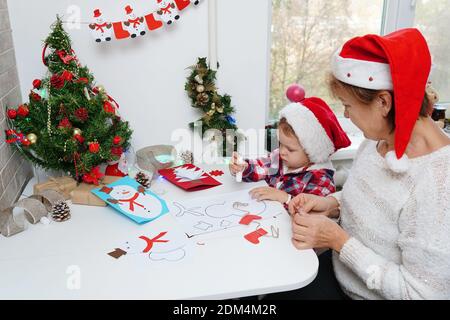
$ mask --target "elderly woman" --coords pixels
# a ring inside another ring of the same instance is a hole
[[[333,73],[331,81],[331,90],[342,102],[345,107],[345,114],[364,134],[367,140],[360,146],[350,174],[342,192],[325,198],[302,194],[292,200],[288,208],[292,216],[293,244],[297,249],[320,248],[332,248],[332,258],[327,259],[327,254],[320,256],[320,270],[317,278],[310,286],[293,292],[271,295],[267,298],[278,299],[294,298],[303,299],[349,298],[354,299],[450,299],[450,140],[429,117],[431,106],[425,93],[425,89],[431,66],[431,58],[426,41],[417,29],[404,29],[386,36],[368,35],[350,40],[333,56]]]

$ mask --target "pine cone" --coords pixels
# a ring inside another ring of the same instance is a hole
[[[70,208],[65,201],[58,201],[52,208],[51,215],[52,213],[52,218],[54,221],[61,222],[69,220],[71,218],[70,209]]]
[[[136,174],[135,180],[144,187],[147,188],[150,186],[150,182],[151,182],[149,177],[144,173],[142,172],[140,172]]]
[[[208,101],[209,103],[209,98],[208,94],[204,93],[201,93],[197,95],[196,101],[198,105],[203,106],[207,105]]]

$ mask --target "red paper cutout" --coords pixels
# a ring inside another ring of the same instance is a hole
[[[188,181],[179,181],[174,170],[180,167],[173,168],[165,169],[158,170],[159,174],[172,183],[186,191],[197,191],[218,186],[222,184],[209,175],[210,174],[205,173],[200,179]],[[192,164],[186,164],[182,166],[179,166],[187,169],[196,170],[202,170],[196,166]]]
[[[163,22],[155,19],[153,13],[149,14],[144,17],[146,21],[148,27],[150,31],[156,30],[157,29],[163,26]]]
[[[152,249],[153,245],[153,244],[158,242],[161,243],[165,243],[170,241],[168,240],[160,240],[159,238],[163,237],[167,232],[161,232],[160,234],[153,238],[151,238],[151,239],[145,236],[140,236],[139,238],[147,242],[147,246],[143,251],[143,253],[147,253]]]
[[[212,176],[220,176],[224,175],[224,172],[221,170],[214,170],[208,173]]]
[[[254,244],[258,244],[260,243],[259,238],[264,236],[268,234],[269,233],[265,230],[261,228],[248,234],[244,236],[245,239]]]
[[[116,39],[124,39],[129,37],[130,36],[129,32],[123,29],[123,27],[122,22],[114,22],[113,24],[113,28]]]
[[[262,218],[262,217],[255,215],[254,215],[249,214],[245,216],[240,220],[239,224],[248,225],[254,221],[257,220],[261,220]]]
[[[175,2],[177,6],[180,11],[184,9],[188,6],[190,5],[191,1],[189,0],[174,0],[174,2]]]

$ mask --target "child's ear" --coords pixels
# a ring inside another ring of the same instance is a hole
[[[115,199],[110,198],[106,200],[108,202],[114,204],[118,204],[119,202],[119,201]]]

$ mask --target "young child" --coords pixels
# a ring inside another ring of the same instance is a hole
[[[270,187],[255,188],[250,192],[253,198],[260,200],[271,200],[278,201],[287,206],[291,198],[301,193],[306,193],[324,196],[334,193],[336,188],[333,180],[334,170],[329,157],[338,149],[348,147],[351,143],[346,134],[342,129],[336,117],[328,105],[322,100],[315,97],[305,99],[298,103],[292,103],[281,110],[279,116],[280,120],[278,134],[280,145],[279,149],[275,150],[267,157],[254,160],[245,159],[241,164],[238,153],[234,153],[229,168],[232,175],[242,172],[243,182],[254,182],[265,179]]]

